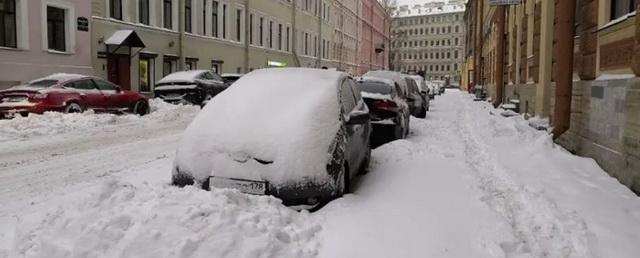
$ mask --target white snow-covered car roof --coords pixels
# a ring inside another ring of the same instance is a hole
[[[398,84],[403,89],[404,93],[403,92],[404,95],[408,94],[408,87],[406,82],[404,78],[405,75],[402,74],[398,72],[390,71],[384,71],[380,70],[378,71],[370,71],[365,74],[365,76],[370,77],[377,77],[391,80]]]
[[[157,84],[175,82],[193,81],[196,77],[205,72],[208,72],[208,70],[191,70],[187,71],[181,71],[172,73],[166,76],[157,82]]]
[[[31,83],[44,80],[55,80],[59,82],[73,80],[90,77],[92,76],[87,75],[75,74],[63,73],[56,73],[48,76],[33,80],[28,83]]]
[[[254,71],[240,78],[234,85],[211,100],[186,129],[176,156],[176,167],[183,171],[188,171],[196,180],[201,182],[210,176],[216,176],[260,180],[264,180],[276,185],[304,181],[327,182],[326,165],[329,158],[329,149],[340,127],[340,104],[338,98],[338,89],[340,84],[348,75],[341,72],[327,70],[300,68],[268,68]],[[273,162],[266,165],[258,161]]]
[[[243,74],[229,73],[225,73],[220,75],[222,77],[241,77],[245,75]]]

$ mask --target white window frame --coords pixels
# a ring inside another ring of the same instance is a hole
[[[233,22],[233,26],[234,30],[232,34],[236,34],[237,28],[235,28],[236,24],[236,19],[237,11],[240,10],[241,11],[240,24],[240,40],[235,42],[239,42],[241,43],[245,42],[246,38],[246,22],[247,22],[245,18],[246,16],[246,10],[245,6],[240,4],[236,4],[234,9],[233,10],[234,17]],[[236,39],[235,35],[234,35],[234,42]]]
[[[171,13],[172,19],[172,26],[171,30],[176,31],[178,31],[180,22],[179,21],[179,12],[178,14],[179,5],[178,0],[171,0],[172,8],[172,15]],[[158,19],[160,22],[158,27],[165,29],[168,29],[164,27],[164,2],[160,0],[160,10],[159,15],[160,13],[160,19]]]
[[[122,0],[122,21],[131,22],[131,18],[129,12],[129,1],[127,0]],[[112,18],[111,18],[110,13],[110,2],[109,0],[105,0],[105,10],[104,17],[107,18],[117,20],[118,19]],[[137,7],[138,2],[136,0],[136,13],[135,18],[137,19],[138,17]],[[154,2],[157,0],[153,0],[149,2],[151,6],[153,1]],[[132,22],[137,23],[139,22],[137,20]],[[150,9],[150,16],[151,14],[151,7]],[[150,17],[150,24],[151,22],[151,15]],[[60,2],[62,1],[58,1],[56,2]]]
[[[10,47],[4,47],[0,46],[0,50],[3,49],[13,49],[28,50],[30,49],[29,44],[29,19],[28,12],[29,8],[28,4],[28,0],[15,0],[16,8],[16,12],[15,10],[16,20],[16,48]]]
[[[136,0],[135,5],[135,19],[134,23],[143,25],[148,26],[157,26],[157,20],[156,14],[157,16],[156,9],[156,5],[158,4],[157,0],[150,0],[149,3],[149,24],[147,25],[141,23],[139,17],[140,19],[139,1],[141,0]]]
[[[75,20],[76,22],[75,9],[74,4],[69,2],[58,0],[42,0],[41,13],[42,21],[41,25],[42,31],[42,47],[44,51],[51,52],[59,52],[61,51],[51,50],[48,47],[48,37],[47,14],[47,7],[49,6],[62,9],[65,11],[65,49],[67,50],[62,53],[68,53],[72,54],[75,53],[76,33],[75,27],[76,25]]]

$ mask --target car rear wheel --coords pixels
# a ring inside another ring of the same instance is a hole
[[[64,113],[82,113],[84,110],[78,103],[72,102],[66,105],[64,109]]]
[[[143,116],[149,113],[149,105],[146,101],[142,100],[138,100],[133,106],[132,110],[131,108],[131,113]]]

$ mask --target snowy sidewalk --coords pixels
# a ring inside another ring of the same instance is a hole
[[[26,136],[21,142],[10,142],[14,147],[0,158],[0,177],[4,186],[0,191],[0,257],[462,257],[568,257],[637,258],[640,250],[640,199],[604,172],[590,159],[576,157],[554,145],[545,133],[533,130],[520,117],[506,118],[489,114],[496,113],[487,103],[472,102],[469,95],[456,91],[449,91],[435,100],[426,120],[412,118],[412,134],[408,139],[389,143],[373,151],[371,173],[357,179],[355,192],[335,201],[313,214],[292,211],[273,198],[246,195],[230,190],[208,192],[190,187],[182,189],[168,185],[173,154],[185,120],[180,119],[161,128],[156,122],[143,123],[139,129],[135,123],[124,123],[106,127],[115,133],[110,138],[92,138],[90,132],[62,139]],[[94,150],[74,143],[93,139],[103,146]],[[96,160],[83,157],[101,154],[107,155]],[[62,165],[67,162],[77,162],[66,171]],[[63,156],[59,157],[55,146],[61,146]],[[140,134],[157,127],[153,134]],[[130,135],[119,140],[118,134]]]

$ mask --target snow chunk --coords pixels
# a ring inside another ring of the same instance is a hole
[[[314,236],[321,230],[321,226],[309,220],[309,212],[298,213],[283,206],[278,199],[266,196],[249,196],[234,190],[213,190],[209,192],[190,187],[180,188],[163,185],[134,185],[118,181],[107,181],[100,189],[89,194],[89,198],[69,208],[60,208],[50,213],[39,223],[32,225],[18,225],[11,257],[316,257],[318,245]]]
[[[628,79],[636,77],[635,76],[635,74],[602,74],[596,78],[597,81],[612,80]]]
[[[106,114],[97,114],[90,110],[83,113],[66,114],[57,112],[46,112],[43,114],[31,114],[27,117],[19,117],[9,120],[0,120],[0,142],[19,139],[29,138],[39,136],[55,135],[67,133],[76,133],[104,127],[113,126],[128,123],[145,123],[157,121],[171,121],[183,116],[192,116],[198,112],[200,108],[196,106],[173,105],[157,99],[149,99],[150,109],[150,114],[142,117],[130,114],[122,115]]]
[[[176,163],[178,168],[191,174],[196,180],[201,182],[211,175],[266,181],[277,186],[308,181],[316,183],[329,181],[329,176],[326,172],[326,165],[330,156],[329,149],[340,127],[340,105],[337,91],[339,82],[348,75],[340,72],[325,70],[297,68],[277,68],[256,70],[240,78],[234,85],[211,100],[189,126],[177,151]],[[274,163],[264,165],[255,160],[268,160]]]

